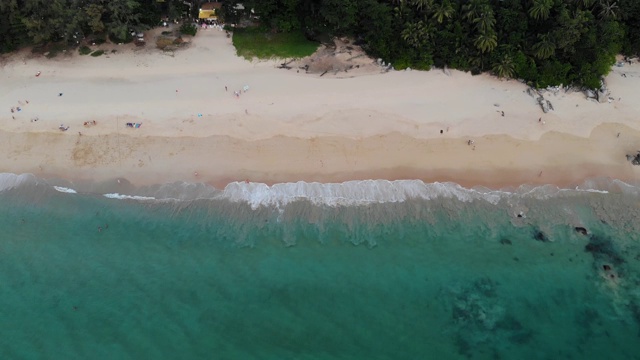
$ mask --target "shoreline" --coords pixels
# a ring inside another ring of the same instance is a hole
[[[640,167],[633,167],[624,157],[640,149],[640,125],[636,120],[640,110],[640,64],[615,68],[606,80],[614,100],[600,104],[584,99],[583,93],[546,93],[555,110],[545,114],[526,90],[527,86],[514,80],[505,81],[486,75],[475,76],[451,70],[451,77],[438,70],[423,72],[411,71],[373,72],[348,78],[325,78],[276,68],[277,60],[250,62],[238,57],[223,31],[200,32],[188,48],[166,57],[154,49],[124,50],[103,59],[74,55],[52,60],[9,60],[0,67],[0,77],[7,86],[0,90],[0,151],[6,155],[0,162],[0,172],[31,173],[39,177],[99,181],[125,177],[137,186],[178,181],[209,183],[219,189],[236,180],[270,184],[301,181],[334,182],[371,179],[416,179],[428,182],[454,182],[466,187],[482,186],[494,189],[530,184],[552,184],[570,187],[590,178],[607,177],[633,182],[640,179]],[[141,123],[141,128],[127,128],[126,122]],[[9,113],[9,108],[21,105],[21,112]],[[83,122],[96,120],[96,126],[83,126]],[[57,129],[61,124],[71,127],[66,132]],[[232,92],[250,86],[237,97]]]
[[[494,190],[526,184],[535,185],[550,184],[571,188],[591,178],[607,177],[629,182],[638,181],[638,170],[625,159],[625,154],[631,152],[640,132],[617,124],[604,124],[595,129],[589,139],[555,132],[546,133],[539,141],[518,140],[505,135],[494,135],[475,139],[474,145],[468,145],[464,139],[441,139],[423,140],[396,133],[354,140],[336,137],[323,137],[308,139],[284,137],[247,141],[225,136],[196,138],[184,137],[145,137],[143,142],[137,137],[110,135],[70,137],[64,134],[0,133],[0,150],[8,155],[0,164],[16,173],[30,173],[43,178],[58,178],[73,181],[107,181],[122,177],[138,186],[179,181],[203,182],[220,189],[234,181],[247,181],[269,184],[303,181],[307,182],[338,183],[353,180],[421,180],[425,182],[453,182],[468,188],[483,186]],[[215,167],[201,166],[204,161],[214,163]],[[15,144],[22,144],[22,151],[15,150]],[[63,153],[71,158],[55,156]]]

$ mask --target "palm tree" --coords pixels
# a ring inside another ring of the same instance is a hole
[[[482,12],[480,13],[479,17],[473,19],[473,22],[476,23],[476,26],[479,32],[487,32],[492,31],[496,21],[494,16],[493,11],[489,5],[485,5],[487,6],[483,6]]]
[[[555,52],[556,47],[555,43],[553,39],[549,33],[545,34],[539,34],[537,43],[533,45],[534,55],[540,59],[545,59],[551,57]]]
[[[494,64],[492,70],[498,77],[503,78],[512,78],[515,73],[515,66],[513,61],[509,55],[505,54],[500,62]]]
[[[399,11],[403,11],[406,5],[406,0],[392,0],[392,4],[395,5],[394,9],[398,9]]]
[[[610,1],[605,1],[601,0],[599,4],[601,6],[601,10],[599,14],[600,17],[606,19],[614,19],[618,16],[617,15],[618,6],[616,2],[611,3]]]
[[[449,0],[442,0],[440,4],[436,5],[433,10],[434,12],[432,17],[439,23],[443,22],[445,18],[448,19],[454,14],[454,8]]]
[[[429,10],[433,4],[433,0],[412,0],[412,4],[419,10],[421,11],[424,10]]]
[[[549,17],[550,11],[553,5],[553,0],[533,0],[533,4],[529,11],[529,15],[536,20],[545,20]]]
[[[433,29],[430,24],[426,24],[422,21],[419,21],[415,23],[409,23],[405,25],[405,29],[401,32],[401,36],[404,41],[409,45],[414,48],[418,49],[424,46],[430,38]]]
[[[474,45],[482,52],[489,52],[493,50],[497,45],[497,36],[495,32],[491,31],[492,32],[482,32],[475,38]]]
[[[471,0],[470,2],[462,7],[463,14],[463,18],[468,19],[466,20],[471,20],[475,19],[479,17],[482,11],[483,6],[487,5],[486,0]]]
[[[574,0],[577,2],[582,4],[584,8],[590,8],[595,2],[595,0]]]

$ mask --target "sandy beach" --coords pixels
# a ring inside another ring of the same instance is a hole
[[[457,71],[383,71],[382,67],[370,66],[358,72],[325,75],[307,74],[302,69],[277,69],[282,60],[250,62],[236,56],[232,42],[219,30],[200,31],[188,48],[164,55],[151,44],[142,49],[126,45],[105,44],[108,55],[99,57],[72,55],[51,59],[35,58],[27,51],[2,59],[0,70],[0,153],[0,172],[32,173],[38,176],[99,181],[123,177],[137,185],[177,181],[206,182],[221,188],[233,180],[270,183],[304,181],[335,182],[360,179],[420,179],[426,182],[451,181],[467,186],[497,187],[549,183],[570,187],[592,177],[609,177],[629,181],[640,180],[640,167],[633,167],[624,157],[640,149],[640,64],[615,67],[606,80],[612,99],[599,104],[579,92],[547,92],[544,97],[553,103],[554,110],[545,114],[522,82],[497,79],[488,75],[473,76]],[[126,123],[139,123],[140,127],[128,127]],[[62,123],[68,130],[58,130]]]

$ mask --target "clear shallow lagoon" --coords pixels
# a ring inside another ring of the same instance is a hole
[[[452,184],[423,184],[419,182],[366,182],[346,185],[337,190],[321,184],[293,184],[270,188],[257,184],[234,184],[223,191],[196,184],[177,184],[135,189],[126,183],[70,184],[2,173],[0,187],[0,359],[640,359],[640,189],[615,181],[593,181],[582,188],[602,191],[559,190],[553,187],[521,188],[506,193],[464,189]],[[114,195],[116,187],[132,197]],[[576,231],[574,227],[585,227],[587,236]],[[77,190],[54,189],[53,184]]]

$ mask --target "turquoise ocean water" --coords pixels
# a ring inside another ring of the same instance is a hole
[[[97,184],[42,180],[29,175],[0,174],[0,359],[640,359],[640,188],[617,181],[593,179],[578,189],[562,190],[549,186],[505,190],[465,189],[454,184],[427,184],[417,181],[373,181],[338,184],[232,184],[221,190],[201,184],[173,184],[136,188],[123,180]]]

